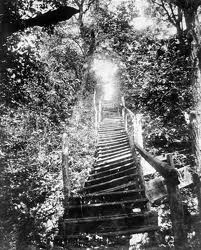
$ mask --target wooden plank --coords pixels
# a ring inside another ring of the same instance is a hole
[[[108,202],[104,203],[88,204],[82,204],[82,209],[84,208],[88,208],[92,207],[96,208],[99,207],[116,206],[121,206],[125,204],[125,205],[128,204],[135,204],[147,202],[147,199],[146,198],[143,198],[139,199],[132,200],[122,201]],[[80,207],[80,205],[73,205],[71,206],[70,204],[69,209],[81,208]]]
[[[105,236],[107,237],[112,236],[129,235],[141,233],[155,231],[159,230],[159,229],[158,225],[153,225],[153,224],[151,225],[147,225],[139,227],[135,227],[135,225],[132,229],[126,230],[122,230],[109,232],[101,233],[90,234],[90,236],[97,236],[95,235],[101,236]],[[84,238],[88,235],[86,234],[75,234],[73,235],[65,235],[66,239],[75,238]]]
[[[98,164],[102,162],[115,161],[117,159],[118,161],[119,157],[124,156],[128,157],[129,156],[131,155],[131,151],[128,149],[126,149],[126,150],[122,152],[118,152],[117,154],[109,155],[110,156],[105,155],[105,158],[103,154],[102,157],[98,157],[97,162],[96,160],[96,164]]]
[[[153,203],[167,196],[167,190],[164,182],[164,178],[162,177],[157,177],[152,180],[145,182],[146,194],[147,197],[151,203]]]
[[[100,166],[101,165],[95,165],[94,167],[94,171],[98,173],[99,173],[111,170],[112,172],[113,170],[113,169],[117,168],[122,166],[122,167],[129,163],[129,164],[133,164],[133,159],[132,157],[128,157],[112,163]]]
[[[124,184],[114,187],[115,188],[106,189],[103,191],[95,192],[97,193],[101,193],[113,191],[113,192],[116,191],[114,192],[118,191],[122,191],[126,189],[128,190],[132,190],[138,188],[138,183],[137,181],[133,181],[126,184]]]
[[[81,223],[85,222],[85,223],[89,222],[93,222],[108,221],[119,220],[131,218],[142,217],[148,216],[149,215],[139,212],[141,213],[132,213],[116,215],[99,216],[86,217],[82,218],[76,218],[64,219],[64,222],[67,223],[73,223],[78,224],[76,223]]]
[[[134,166],[133,161],[131,158],[131,162],[126,164],[121,164],[118,166],[113,167],[115,168],[111,168],[110,166],[105,170],[106,169],[101,169],[104,171],[100,171],[92,174],[90,176],[92,179],[92,177],[95,178],[103,177],[111,174],[115,172],[122,171],[128,169],[133,166]]]
[[[126,135],[120,135],[122,136],[109,137],[107,136],[103,138],[99,138],[98,141],[98,143],[104,143],[116,141],[120,141],[123,140],[128,139]]]
[[[183,167],[179,169],[177,169],[178,171],[179,179],[180,183],[178,187],[180,188],[180,189],[188,186],[192,184],[193,184],[193,178],[190,168],[188,166],[184,166],[186,167]]]
[[[141,147],[136,143],[135,142],[135,146],[138,151],[143,158],[158,172],[165,178],[168,178],[173,183],[179,184],[178,175],[178,174],[177,170],[168,164],[159,160],[155,157],[154,157]]]
[[[122,177],[129,174],[134,174],[132,173],[138,174],[138,170],[134,167],[130,167],[132,168],[129,168],[125,170],[117,172],[113,174],[104,176],[94,179],[90,179],[84,184],[87,186],[95,184],[93,183],[98,183],[108,181],[114,179],[118,177]]]
[[[111,149],[112,150],[118,149],[124,146],[125,148],[125,146],[129,146],[129,145],[128,141],[124,141],[126,142],[120,144],[114,145],[100,145],[102,146],[97,145],[97,148],[98,152],[101,151],[106,151]]]
[[[97,184],[89,186],[83,188],[83,191],[87,191],[90,192],[88,191],[94,192],[94,189],[98,191],[106,189],[107,189],[109,185],[109,188],[115,187],[112,185],[121,185],[123,180],[123,182],[126,181],[132,181],[130,180],[135,179],[140,175],[137,173],[133,174],[132,174],[125,176],[121,177],[105,182],[104,182]]]
[[[101,161],[102,162],[97,162],[96,165],[97,167],[104,166],[108,164],[112,164],[113,162],[113,164],[117,163],[122,160],[132,157],[132,154],[130,153],[126,154],[124,154],[121,156],[105,160]]]
[[[181,201],[180,195],[177,184],[173,182],[168,179],[166,179],[167,190],[169,203],[170,208],[172,225],[174,236],[174,241],[175,249],[182,249],[180,250],[187,249],[187,233],[185,229],[184,222],[184,216],[183,205]],[[172,168],[174,168],[174,165],[172,155],[168,155],[167,161]]]
[[[68,137],[66,133],[64,133],[62,139],[62,167],[63,181],[64,199],[65,206],[67,205],[69,196],[70,196],[70,181],[69,172],[68,155]]]
[[[142,188],[140,189],[128,190],[113,192],[96,193],[90,194],[86,194],[83,196],[73,196],[70,198],[71,200],[76,199],[81,200],[79,199],[83,199],[87,198],[85,199],[91,198],[91,199],[95,198],[95,199],[97,198],[104,197],[106,200],[107,196],[110,197],[112,196],[113,197],[119,198],[119,196],[123,196],[123,197],[127,195],[131,194],[135,195],[135,193],[139,193],[143,192],[144,194],[145,190],[146,189],[142,189]]]
[[[100,157],[100,158],[104,156],[107,156],[114,155],[120,152],[124,152],[126,150],[130,150],[130,149],[127,144],[126,146],[120,147],[116,149],[112,150],[102,151],[98,151],[98,157]]]
[[[111,141],[106,141],[108,142],[104,141],[106,142],[98,142],[98,146],[107,145],[111,145],[120,144],[125,142],[128,141],[128,138],[124,138],[124,139],[115,140]]]

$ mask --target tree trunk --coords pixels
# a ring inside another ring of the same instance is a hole
[[[194,172],[196,173],[194,178],[196,193],[197,193],[200,218],[201,220],[201,192],[200,188],[201,188],[200,184],[201,168],[201,40],[200,36],[201,34],[200,29],[200,25],[198,19],[197,12],[197,8],[185,8],[184,13],[185,19],[188,32],[187,36],[191,41],[191,55],[192,65],[194,70],[191,84],[193,91],[193,99],[194,109],[191,113],[190,117],[191,123],[191,130],[192,150],[195,157],[195,161]]]
[[[3,61],[5,57],[5,50],[3,46],[5,42],[5,39],[7,31],[6,32],[4,25],[3,27],[4,11],[4,5],[3,1],[0,1],[0,19],[1,17],[0,22],[0,80],[2,83],[3,71],[4,73],[3,66]]]
[[[189,248],[187,241],[187,234],[184,225],[184,215],[183,206],[181,201],[180,194],[178,187],[178,185],[174,182],[172,182],[172,178],[166,180],[166,182],[168,197],[170,207],[171,215],[172,226],[174,235],[174,240],[175,250],[185,250],[189,249]],[[168,155],[167,157],[167,161],[170,166],[174,168],[174,165],[172,155]]]

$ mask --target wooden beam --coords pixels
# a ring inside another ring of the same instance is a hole
[[[70,181],[69,172],[68,155],[68,138],[66,133],[64,133],[62,139],[62,165],[63,183],[64,201],[64,205],[66,208],[68,204],[68,200],[70,195]]]
[[[101,232],[89,234],[92,236],[96,236],[98,234],[100,236],[105,236],[107,237],[112,236],[129,235],[135,234],[148,232],[155,231],[159,229],[160,228],[153,223],[150,223],[149,225],[134,227],[131,229],[127,229],[123,230],[115,231],[114,230],[109,232]],[[86,236],[86,234],[74,234],[72,235],[65,235],[66,239],[68,239],[75,238],[73,239],[79,238],[79,239],[87,237]],[[128,248],[129,247],[125,248],[128,249]]]
[[[154,157],[140,146],[139,144],[135,143],[134,143],[136,148],[140,154],[155,170],[162,176],[166,179],[168,179],[172,182],[176,183],[178,185],[179,183],[178,174],[177,170],[168,164],[159,160],[155,157]]]
[[[185,230],[184,223],[184,216],[183,205],[181,201],[179,190],[177,184],[173,183],[168,179],[166,182],[168,197],[171,215],[172,227],[174,236],[174,240],[175,250],[179,250],[190,249],[187,247],[189,247],[187,243],[187,234]],[[174,169],[174,165],[172,155],[168,155],[167,160],[169,164]]]

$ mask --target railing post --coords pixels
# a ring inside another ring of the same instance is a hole
[[[135,142],[143,148],[143,143],[142,128],[142,124],[141,119],[142,121],[142,115],[140,114],[134,114],[133,120],[134,132],[134,142]]]
[[[124,117],[125,131],[128,132],[128,115],[129,114],[125,113]]]
[[[101,100],[99,100],[98,114],[98,121],[99,125],[102,119],[102,113],[101,115],[102,111],[102,107]]]
[[[123,95],[121,98],[122,106],[125,107],[125,99]]]
[[[68,144],[67,135],[68,134],[64,133],[62,139],[62,167],[63,183],[64,201],[64,206],[67,207],[68,205],[68,200],[70,193],[70,181],[69,172],[68,155]]]
[[[133,120],[134,132],[134,136],[133,134],[134,139],[134,143],[136,143],[141,147],[143,148],[143,142],[142,125],[142,115],[140,114],[134,114]],[[139,160],[140,164],[140,171],[142,179],[143,179],[143,170],[145,165],[145,161],[141,155]]]
[[[178,184],[173,181],[171,177],[167,178],[166,179],[166,183],[168,196],[170,209],[171,214],[172,228],[173,228],[174,240],[175,250],[179,250],[190,249],[187,245],[187,236],[184,225],[184,215],[183,206],[180,197],[178,186]],[[167,155],[167,161],[170,166],[174,168],[174,166],[173,159],[171,154]]]
[[[125,107],[122,107],[122,118],[124,122],[125,119]]]
[[[94,91],[94,104],[95,118],[95,130],[97,134],[98,126],[98,113],[96,103],[96,91]]]

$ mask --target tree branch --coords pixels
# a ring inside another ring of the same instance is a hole
[[[171,11],[171,14],[173,19],[175,23],[178,23],[178,16],[177,18],[174,12],[173,7],[171,3],[170,3],[168,4]]]
[[[176,22],[175,21],[173,17],[172,19],[172,17],[165,5],[164,0],[161,0],[161,5],[162,7],[165,11],[167,15],[169,21],[175,26],[176,26]]]
[[[92,0],[88,2],[88,5],[86,9],[84,10],[83,11],[84,14],[88,11],[91,6],[96,0]]]

